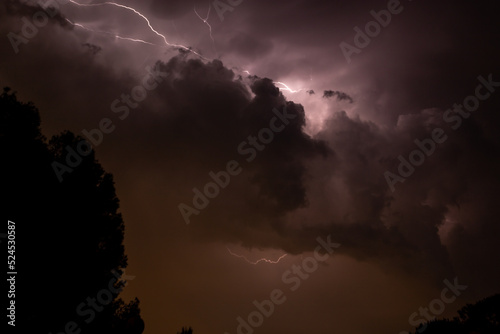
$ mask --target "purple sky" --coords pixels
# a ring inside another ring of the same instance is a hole
[[[246,319],[256,309],[252,302],[268,299],[275,288],[283,291],[286,298],[254,333],[393,333],[413,329],[408,317],[440,296],[447,280],[468,286],[439,316],[450,316],[464,304],[497,293],[500,274],[498,207],[500,137],[499,133],[500,79],[497,10],[493,1],[360,1],[149,1],[120,1],[121,5],[136,9],[150,21],[126,8],[112,5],[88,6],[59,2],[59,12],[49,19],[35,1],[6,1],[1,3],[0,83],[18,92],[19,99],[33,102],[40,110],[43,133],[48,137],[67,129],[77,134],[97,128],[103,119],[111,119],[113,128],[94,149],[101,165],[114,176],[126,227],[125,246],[129,261],[127,273],[136,277],[125,290],[125,298],[139,297],[147,334],[174,333],[184,326],[193,326],[195,333],[237,333],[237,316]],[[282,275],[314,255],[318,238],[327,239],[341,245],[293,291]],[[237,161],[239,170],[203,210],[193,205],[194,188],[201,189],[212,180],[209,172],[225,171],[229,162]],[[356,45],[357,26],[363,33],[374,14],[389,9],[396,13],[361,47]],[[405,161],[425,159],[404,177],[398,170],[400,154]],[[187,225],[179,209],[180,202],[197,210]],[[283,257],[278,263],[249,263],[229,251],[253,261]],[[343,41],[357,50],[347,60],[341,48]],[[411,154],[420,147],[414,142],[427,143],[427,154]],[[472,112],[447,110],[468,102]],[[388,172],[405,182],[387,182]],[[142,97],[125,103],[123,94]],[[33,22],[39,25],[34,32],[28,28]],[[193,49],[168,46],[160,34],[171,44]],[[252,147],[250,136],[261,141]],[[269,131],[272,123],[283,130]],[[149,72],[157,69],[156,81]]]

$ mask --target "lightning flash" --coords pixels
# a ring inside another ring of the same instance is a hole
[[[281,89],[286,90],[292,93],[296,93],[301,91],[303,89],[296,90],[292,90],[289,86],[282,82],[275,82],[275,83],[283,86],[284,88]]]
[[[197,17],[204,23],[208,26],[209,30],[209,34],[213,44],[215,54],[217,54],[217,51],[214,38],[212,34],[212,28],[210,24],[209,25],[208,20],[210,13],[211,9],[211,5],[209,2],[209,6],[207,14],[205,18],[202,18],[198,13],[196,10],[195,6],[194,9],[194,11]]]
[[[111,6],[113,6],[125,9],[134,13],[143,19],[147,24],[150,30],[155,34],[163,39],[164,44],[170,47],[174,47],[179,48],[192,53],[205,60],[209,60],[200,54],[193,50],[189,47],[179,44],[169,43],[166,37],[162,34],[153,28],[148,18],[144,15],[135,9],[131,7],[120,4],[113,2],[106,2],[91,4],[85,4],[79,3],[73,0],[69,0],[69,2],[78,6],[83,7]],[[110,33],[108,33],[113,35],[117,38],[130,40],[131,41],[144,43],[146,41],[123,37]],[[91,29],[84,26],[80,24],[72,23],[75,25],[91,31]],[[150,44],[154,45],[153,43]]]
[[[255,265],[261,262],[267,262],[265,263],[275,264],[277,263],[287,255],[286,253],[282,255],[276,260],[275,261],[264,258],[262,258],[256,261],[252,261],[248,260],[245,256],[236,254],[226,247],[229,253],[234,256],[240,258],[244,259],[247,262],[253,265]]]
[[[155,46],[162,46],[157,44],[156,44],[145,41],[144,40],[127,37],[120,36],[110,32],[95,30],[78,23],[73,22],[70,20],[66,18],[66,21],[73,25],[81,28],[88,31],[101,34],[111,35],[116,38],[119,39],[125,40],[142,43]]]

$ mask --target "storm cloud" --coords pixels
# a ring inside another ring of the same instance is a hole
[[[315,331],[336,329],[363,334],[367,328],[352,327],[358,315],[377,327],[376,334],[406,329],[408,314],[440,290],[443,279],[457,277],[468,285],[463,302],[497,292],[500,256],[497,193],[499,188],[500,136],[498,131],[500,98],[497,40],[499,27],[490,2],[403,2],[405,9],[348,65],[338,45],[355,34],[353,29],[373,19],[369,11],[386,9],[387,3],[369,0],[359,4],[340,2],[243,1],[220,20],[213,6],[207,25],[194,14],[194,7],[204,18],[211,3],[176,1],[125,2],[146,14],[152,24],[174,47],[167,46],[142,18],[122,8],[81,8],[71,4],[63,4],[55,17],[15,53],[7,36],[10,31],[22,35],[23,17],[32,17],[39,5],[13,1],[1,4],[0,85],[12,87],[22,101],[33,101],[40,111],[44,136],[50,137],[67,129],[79,135],[99,127],[101,119],[109,119],[114,127],[93,150],[105,169],[113,174],[127,229],[126,244],[131,273],[138,276],[130,288],[141,300],[149,333],[172,332],[188,323],[200,331],[225,331],[253,300],[279,285],[284,266],[252,266],[226,252],[232,247],[261,256],[288,254],[289,266],[316,247],[316,237],[329,235],[342,246],[335,250],[339,257],[326,264],[322,274],[283,308],[285,317],[303,313],[302,307],[310,307]],[[268,333],[281,329],[295,334],[312,328],[308,322],[296,326],[277,314],[261,332]],[[209,197],[204,190],[208,182],[216,183],[211,175],[226,171],[233,160],[241,172],[229,174],[228,184]],[[469,115],[452,110],[474,94],[482,83],[481,94],[489,93]],[[193,209],[187,225],[179,205],[183,203]],[[205,198],[203,208],[195,208],[196,188]],[[334,313],[336,326],[321,320]],[[380,324],[379,318],[390,313],[398,320],[386,319]],[[154,68],[160,73],[155,80],[148,80]],[[386,173],[399,177],[391,186]],[[487,87],[478,78],[491,79],[494,83]],[[423,157],[416,167],[411,163],[412,157]],[[437,128],[442,140],[437,142],[432,139]],[[68,24],[67,18],[90,29]],[[286,90],[276,82],[282,82],[294,89]],[[143,90],[145,79],[152,89]],[[165,325],[164,314],[171,315]]]

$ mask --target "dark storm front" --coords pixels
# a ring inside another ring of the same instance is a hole
[[[415,138],[414,143],[418,148],[409,153],[407,160],[401,155],[398,156],[399,164],[397,170],[398,173],[393,173],[385,170],[384,177],[392,193],[395,191],[395,186],[398,182],[403,183],[415,172],[416,168],[424,164],[425,160],[433,154],[439,146],[447,141],[448,137],[445,133],[444,129],[437,127],[431,131],[430,137],[420,140]],[[462,104],[455,103],[452,108],[447,109],[442,115],[443,124],[447,124],[454,131],[458,130],[461,126],[464,120],[468,119],[472,113],[477,111],[482,103],[492,96],[500,85],[500,82],[493,80],[493,75],[490,73],[486,78],[482,76],[476,77],[479,82],[475,89],[474,93],[464,98]]]
[[[239,162],[235,160],[231,160],[226,163],[226,170],[215,173],[211,170],[208,174],[211,180],[203,186],[202,191],[195,187],[192,190],[194,194],[192,201],[193,207],[181,202],[178,206],[179,210],[186,224],[190,224],[190,218],[193,214],[197,215],[210,204],[210,199],[214,199],[220,194],[220,190],[225,188],[229,185],[231,178],[240,174],[243,170]],[[269,126],[259,130],[256,135],[249,135],[246,140],[242,141],[237,148],[237,152],[241,155],[246,157],[245,160],[250,163],[257,157],[258,153],[264,150],[274,139],[275,134],[282,132],[289,123],[291,119],[295,119],[298,115],[287,113],[286,104],[281,112],[274,107],[272,111],[275,116],[270,119]]]

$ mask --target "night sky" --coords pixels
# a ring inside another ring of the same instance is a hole
[[[106,171],[113,174],[125,226],[125,251],[128,257],[127,275],[135,276],[123,293],[125,299],[139,297],[147,334],[175,333],[183,326],[191,326],[196,334],[238,334],[238,316],[246,321],[257,308],[253,302],[276,297],[273,313],[252,330],[256,333],[393,333],[412,330],[426,316],[410,316],[440,297],[448,282],[466,286],[435,317],[452,317],[461,306],[500,292],[500,207],[498,203],[500,155],[500,34],[499,13],[496,1],[305,1],[223,0],[217,1],[125,0],[112,4],[99,1],[41,1],[59,9],[43,9],[34,1],[3,0],[0,7],[0,85],[13,88],[21,101],[32,101],[40,111],[43,134],[49,138],[67,129],[93,142],[96,157]],[[59,174],[63,183],[69,172]]]

